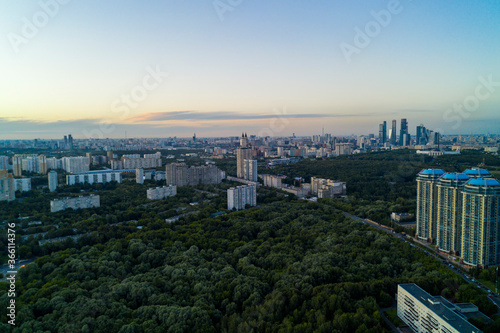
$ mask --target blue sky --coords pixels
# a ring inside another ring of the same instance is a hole
[[[191,136],[194,131],[200,136],[236,135],[242,132],[308,135],[320,133],[322,127],[335,135],[377,133],[379,122],[408,117],[411,133],[420,122],[447,134],[500,133],[500,4],[496,1],[342,1],[298,1],[228,0],[118,1],[74,0],[61,4],[55,0],[39,1],[0,1],[3,9],[0,13],[0,89],[0,139],[59,137],[70,132],[76,138],[101,137],[146,136]],[[367,32],[367,26],[372,28],[368,46],[355,43],[357,31]],[[383,25],[375,22],[374,13],[390,13]],[[347,59],[341,45],[350,45],[358,50]],[[468,102],[465,112],[454,106]],[[479,85],[483,98],[475,97]],[[35,32],[28,30],[27,25],[35,25]]]

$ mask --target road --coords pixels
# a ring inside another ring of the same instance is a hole
[[[447,255],[443,255],[438,253],[430,252],[431,250],[427,251],[413,244],[410,239],[417,243],[427,247],[427,245],[420,241],[409,236],[405,237],[399,233],[395,233],[392,229],[385,226],[380,225],[375,222],[352,215],[346,212],[343,212],[345,216],[369,225],[377,229],[381,230],[398,238],[406,242],[411,246],[419,249],[429,256],[431,256],[440,261],[440,263],[450,269],[464,278],[468,283],[472,283],[478,288],[482,289],[487,292],[489,296],[488,299],[494,304],[498,307],[500,315],[500,300],[499,295],[490,290],[485,286],[479,282],[470,277],[465,273],[456,267],[453,263],[453,258]]]
[[[0,273],[2,273],[4,277],[1,279],[0,280],[1,281],[6,281],[5,279],[8,271],[18,271],[21,267],[31,263],[35,261],[38,258],[32,258],[30,259],[18,261],[16,259],[15,269],[13,269],[13,270],[9,268],[9,265],[4,265],[0,266]]]

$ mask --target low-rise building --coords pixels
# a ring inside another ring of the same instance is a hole
[[[177,193],[177,186],[171,185],[172,186],[167,186],[152,188],[147,190],[147,198],[151,200],[158,200],[166,198],[175,196]]]
[[[31,178],[23,178],[19,179],[15,179],[14,182],[15,191],[26,192],[30,191],[31,189]]]
[[[467,318],[463,313],[471,312],[473,310],[477,312],[477,307],[473,308],[464,304],[453,304],[441,296],[432,296],[417,285],[415,284],[398,284],[397,303],[397,316],[415,332],[432,332],[439,333],[443,332],[450,333],[479,333],[481,331],[470,323]]]
[[[100,207],[100,195],[91,195],[89,196],[69,197],[60,199],[50,200],[50,206],[51,212],[56,212],[64,210],[70,208],[75,210],[79,209],[94,208]]]
[[[117,181],[115,182],[122,183],[122,177],[120,172],[108,171],[100,171],[94,172],[95,171],[91,172],[83,173],[68,175],[66,177],[67,185],[73,185],[78,183],[83,184],[87,183],[90,184],[99,184],[108,183],[112,181]]]

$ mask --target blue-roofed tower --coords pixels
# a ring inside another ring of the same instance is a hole
[[[466,183],[470,178],[468,175],[459,173],[447,173],[438,180],[437,185],[437,238],[436,242],[440,251],[457,255],[461,252],[462,215],[462,192]]]
[[[437,181],[446,173],[442,170],[438,169],[425,169],[418,174],[417,181],[417,227],[416,236],[420,239],[430,242],[435,242],[437,237]]]
[[[487,267],[500,265],[500,181],[490,178],[475,178],[468,181],[465,185],[462,196],[463,200],[462,205],[462,239],[461,256],[464,263],[474,267]]]

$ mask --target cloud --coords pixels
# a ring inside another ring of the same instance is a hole
[[[255,114],[221,111],[210,112],[188,111],[168,111],[164,112],[155,112],[141,113],[126,120],[136,122],[172,121],[184,121],[188,120],[193,121],[214,121],[237,120],[262,120],[278,118],[296,119],[307,118],[320,118],[343,117],[348,117],[363,116],[358,114],[347,114],[343,115],[333,114],[295,114],[277,111],[273,114]]]

